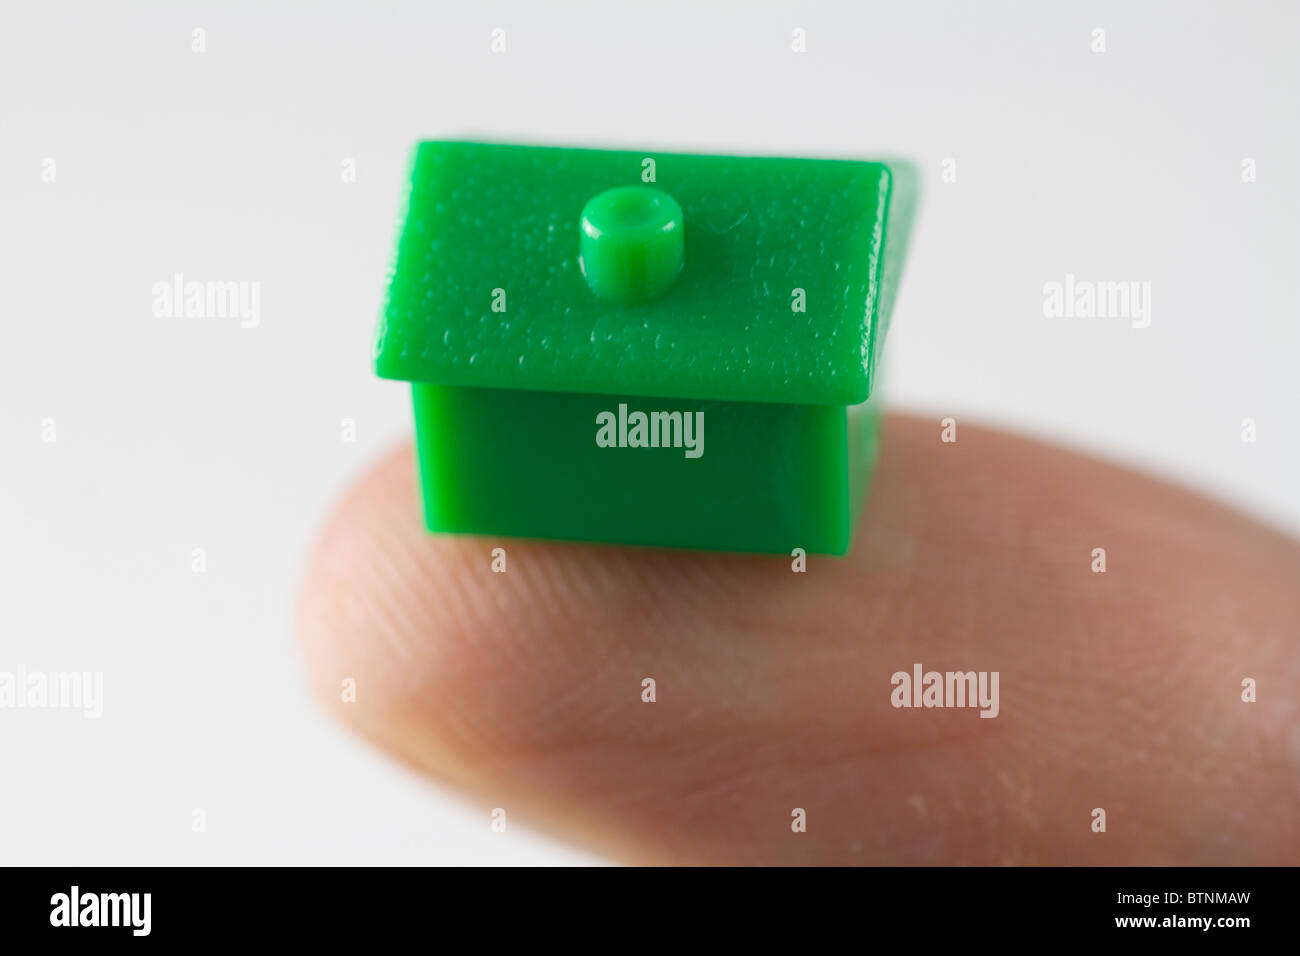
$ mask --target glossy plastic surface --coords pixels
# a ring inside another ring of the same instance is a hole
[[[601,192],[586,205],[581,218],[579,267],[588,285],[598,297],[620,304],[644,303],[663,293],[675,282],[683,266],[685,232],[682,209],[671,196],[647,186],[627,186]]]
[[[797,546],[810,553],[845,554],[876,451],[875,402],[853,407],[748,403],[666,402],[656,398],[415,385],[413,389],[419,467],[427,527],[433,531],[733,551],[790,554]],[[680,447],[600,447],[595,441],[601,412],[617,415],[620,404],[631,410],[703,412],[702,455],[690,459]]]
[[[878,447],[874,402],[868,399],[900,271],[914,195],[907,166],[853,161],[750,158],[431,142],[414,150],[408,203],[374,353],[378,374],[412,382],[418,462],[427,527],[433,531],[747,552],[844,554],[847,550]],[[649,443],[635,414],[649,419]]]
[[[911,201],[907,166],[855,161],[685,155],[647,151],[610,151],[436,141],[419,144],[412,158],[410,191],[386,302],[376,337],[376,369],[382,377],[435,384],[718,400],[847,405],[865,401],[888,315],[888,282],[902,254]],[[670,287],[647,300],[622,303],[592,293],[579,265],[582,212],[597,194],[621,186],[652,186],[679,204],[685,223],[683,265]]]

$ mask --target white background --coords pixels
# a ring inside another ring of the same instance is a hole
[[[1277,524],[1300,530],[1298,231],[1297,4],[693,3],[266,4],[10,4],[0,18],[0,669],[104,671],[105,715],[98,722],[64,711],[0,710],[0,862],[56,864],[259,862],[581,862],[589,858],[524,832],[492,835],[487,821],[374,754],[320,714],[309,700],[293,636],[294,604],[309,543],[346,485],[410,431],[406,388],[374,379],[368,362],[409,144],[420,138],[469,134],[505,140],[722,152],[914,158],[926,177],[924,203],[888,345],[885,388],[893,404],[1004,425],[1120,458],[1202,489]],[[153,317],[151,287],[179,272],[191,279],[260,282],[262,324]],[[1042,287],[1065,277],[1152,283],[1152,322],[1044,319]],[[1258,420],[1258,442],[1241,442],[1242,418]],[[340,442],[341,419],[356,419],[357,443]],[[206,549],[207,574],[191,573],[192,549]],[[206,810],[208,832],[191,833],[192,808]],[[490,53],[491,30],[506,30],[506,53]],[[1242,183],[1243,158],[1256,160],[1258,182]],[[206,30],[207,53],[191,52],[193,29]],[[793,29],[807,30],[807,52],[791,51]],[[944,159],[956,160],[957,182],[940,181]],[[1091,52],[1096,27],[1106,30],[1106,53]],[[40,181],[45,159],[55,159],[57,182]],[[44,420],[55,420],[57,442],[41,442]],[[349,157],[358,181],[340,181]]]

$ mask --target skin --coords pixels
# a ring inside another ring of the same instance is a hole
[[[1205,499],[1127,470],[1028,440],[962,424],[957,444],[940,443],[938,423],[892,415],[851,557],[810,557],[805,574],[792,574],[791,559],[432,536],[422,530],[410,448],[385,460],[356,486],[331,519],[308,570],[300,633],[323,706],[374,743],[483,806],[617,860],[656,864],[1300,864],[1300,543]],[[989,720],[975,710],[891,707],[891,675],[920,662],[926,669],[999,671],[1000,714]],[[508,573],[492,574],[490,551],[506,547]],[[340,703],[340,681],[356,678],[358,702]],[[1107,573],[1092,572],[1093,548],[1106,548]],[[791,832],[793,808],[806,810],[807,832]],[[1257,680],[1257,702],[1242,702],[1244,677]],[[641,702],[642,680],[656,680],[656,703]],[[1093,832],[1093,808],[1106,810],[1106,832]]]

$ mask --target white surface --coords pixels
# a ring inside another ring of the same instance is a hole
[[[477,132],[498,139],[788,154],[914,157],[926,175],[926,197],[886,355],[893,404],[1004,424],[1137,462],[1300,530],[1299,387],[1297,118],[1294,4],[1101,4],[1067,11],[1054,4],[694,3],[399,5],[137,4],[133,13],[99,4],[12,4],[0,16],[0,429],[4,447],[0,497],[0,669],[103,670],[106,712],[98,722],[67,712],[0,710],[0,863],[291,862],[580,862],[589,858],[519,831],[494,836],[485,818],[429,788],[334,727],[308,702],[292,632],[293,604],[308,543],[345,485],[410,430],[406,389],[373,379],[368,362],[407,148],[415,138]],[[1152,282],[1152,324],[1043,318],[1042,285],[1065,277]],[[242,330],[236,320],[154,318],[151,287],[179,272],[193,279],[260,282],[261,327]],[[1258,419],[1258,443],[1241,443],[1241,418]],[[191,833],[191,808],[207,810],[208,833]],[[340,421],[357,420],[357,443],[339,442]],[[207,549],[208,573],[190,572],[194,547]],[[191,29],[206,29],[207,53],[191,53]],[[1242,184],[1242,158],[1257,160],[1258,182]],[[1094,27],[1106,29],[1107,53],[1090,53]],[[506,29],[507,52],[489,52],[494,27]],[[791,52],[792,29],[807,30],[807,53]],[[344,158],[356,159],[357,182],[340,182]],[[43,159],[56,160],[57,182],[41,182]],[[958,162],[955,184],[939,177],[947,157]],[[41,442],[43,420],[56,421],[57,442]]]

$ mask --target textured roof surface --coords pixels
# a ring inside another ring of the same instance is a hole
[[[882,276],[896,282],[912,202],[905,168],[857,161],[730,157],[440,142],[419,143],[412,158],[409,201],[375,345],[376,369],[384,377],[441,384],[725,400],[851,405],[866,398],[893,291],[882,289]],[[680,276],[668,292],[645,304],[613,306],[590,291],[578,265],[579,223],[584,205],[597,193],[616,186],[640,184],[645,158],[655,160],[655,187],[675,197],[684,215],[685,259]],[[794,289],[802,289],[806,311],[793,311]]]

